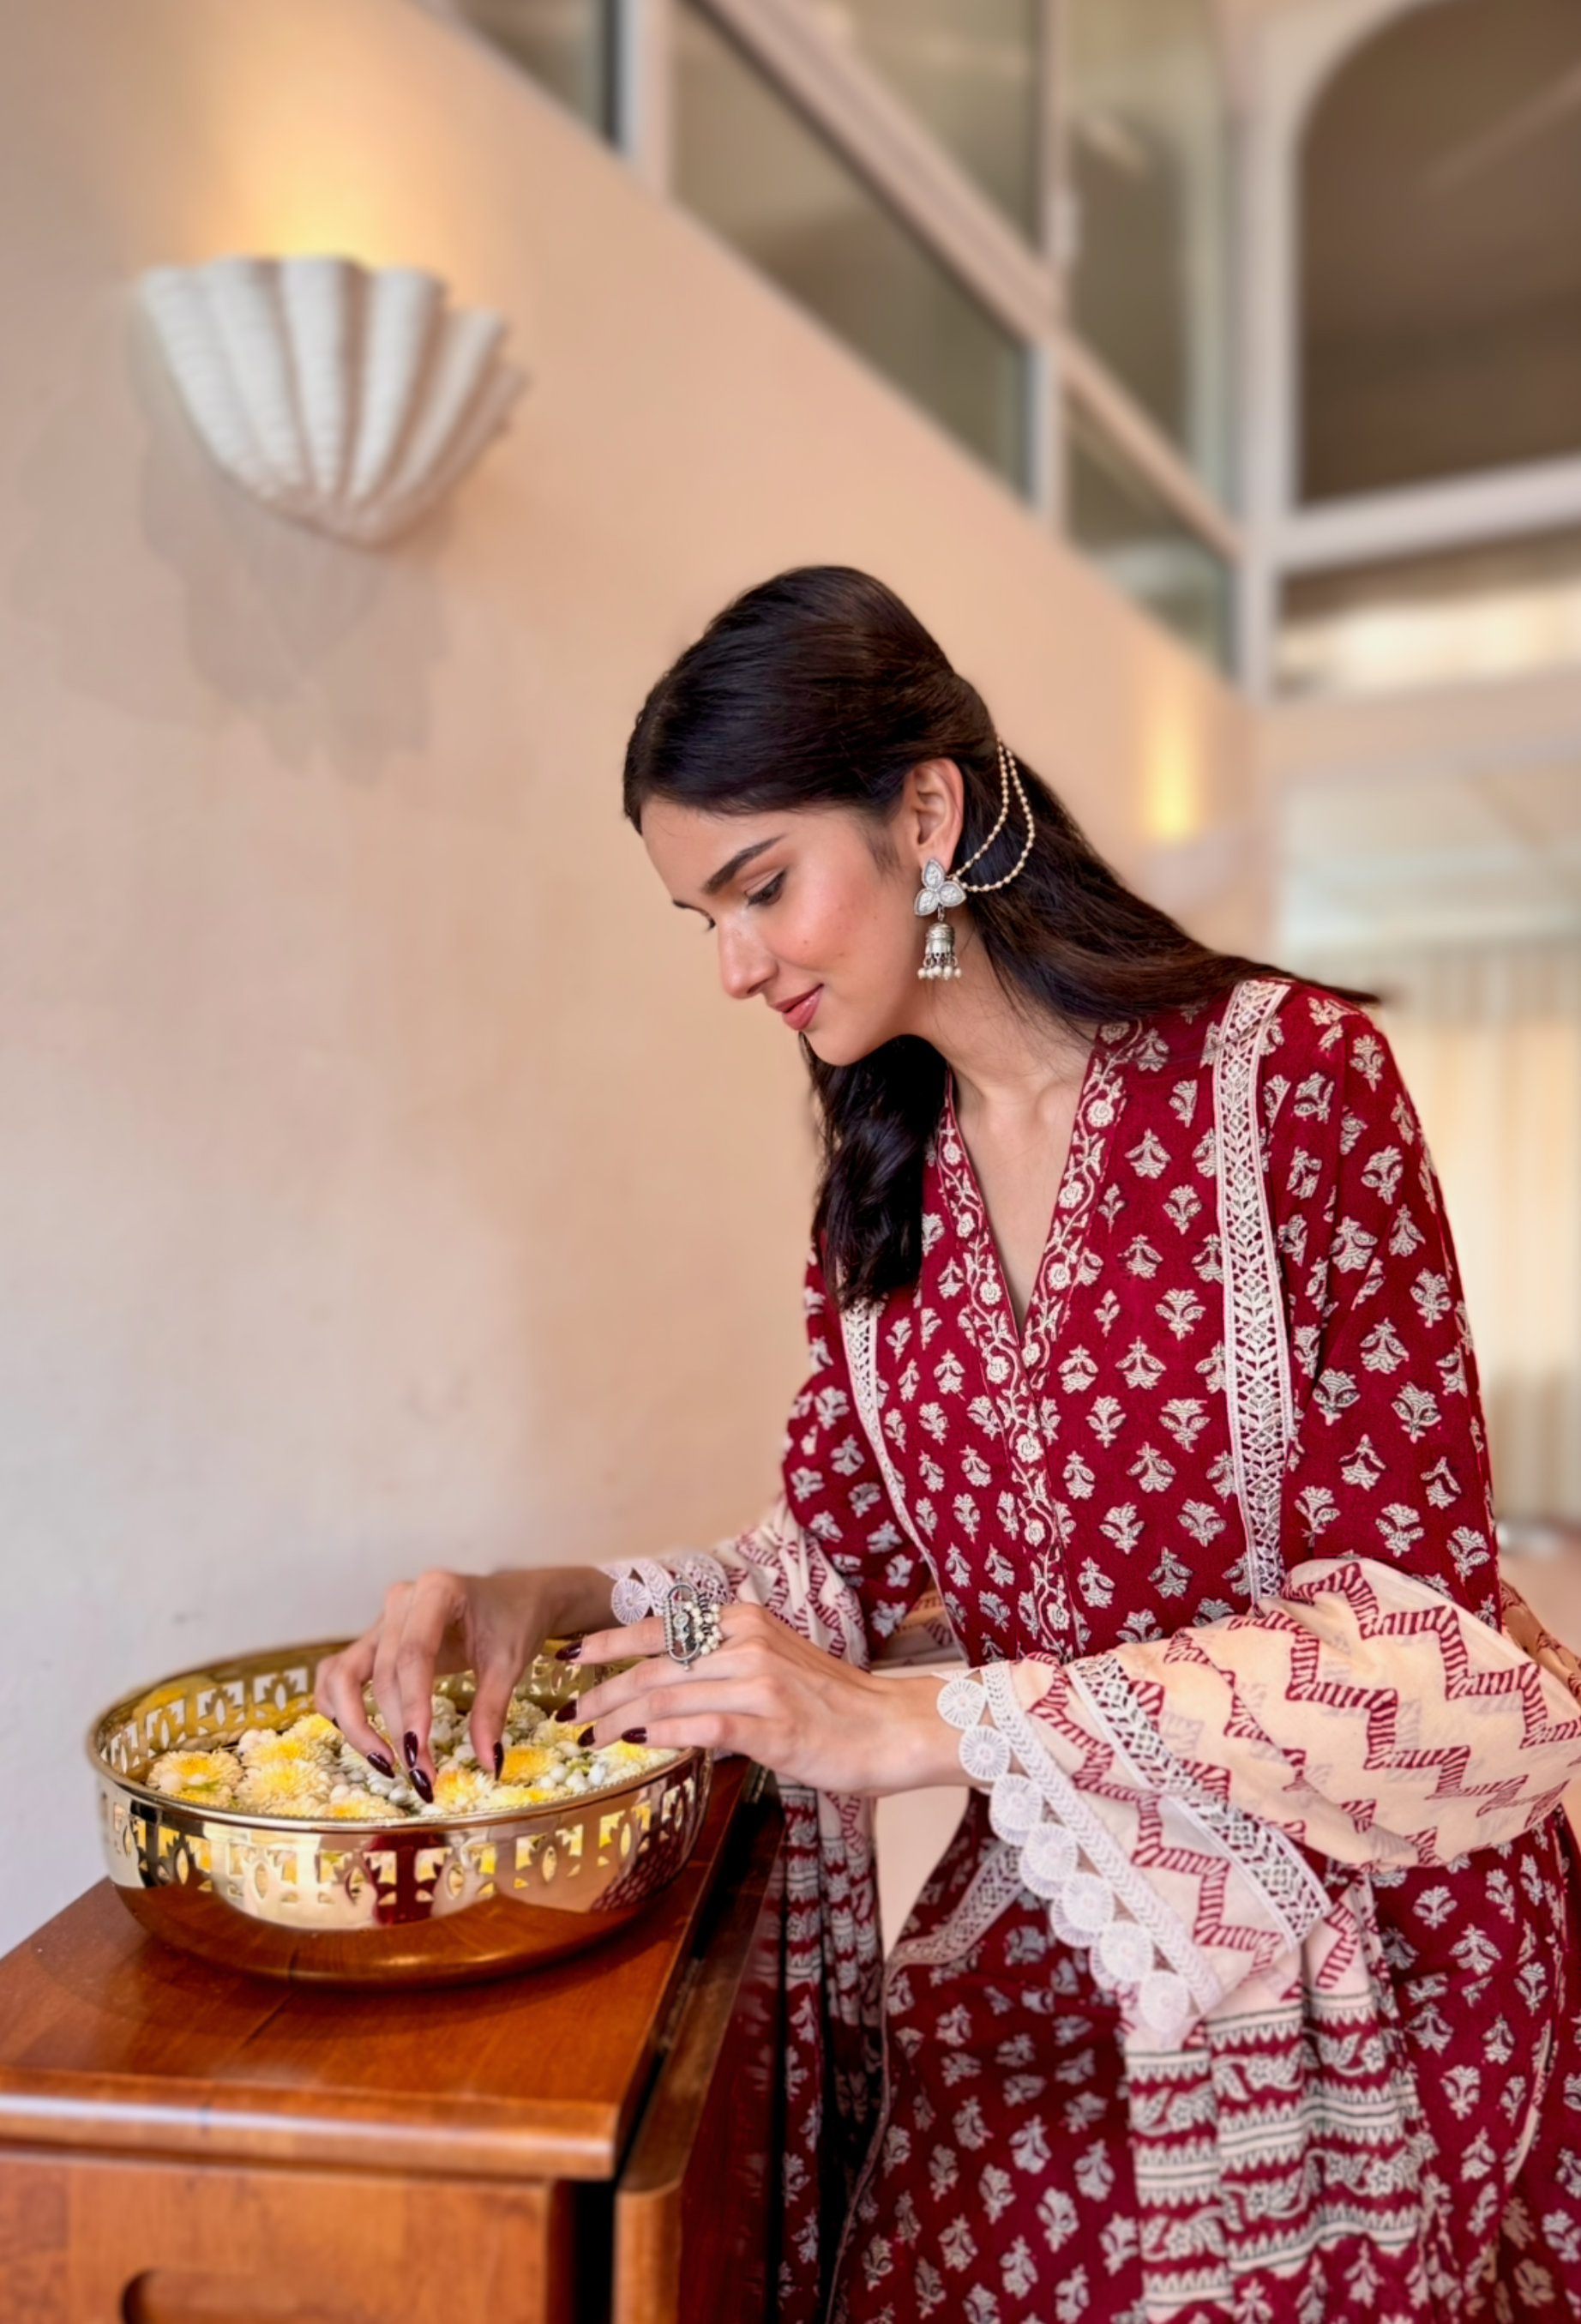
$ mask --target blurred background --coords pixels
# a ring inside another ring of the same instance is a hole
[[[651,679],[732,592],[795,561],[857,562],[899,588],[1125,874],[1209,939],[1379,993],[1447,1185],[1484,1376],[1511,1570],[1549,1618],[1581,1635],[1581,0],[0,0],[0,1583],[8,1617],[0,1738],[26,1824],[0,1938],[14,1939],[96,1874],[76,1733],[115,1692],[216,1652],[361,1628],[388,1580],[420,1567],[625,1554],[735,1530],[772,1495],[781,1417],[801,1363],[798,1277],[813,1163],[801,1071],[788,1042],[721,1002],[707,947],[665,908],[617,806],[622,742]],[[283,523],[217,474],[195,438],[134,302],[141,272],[234,252],[421,265],[504,318],[531,383],[510,429],[439,512],[386,551],[356,550]],[[889,1853],[892,1914],[931,1827],[922,1807]]]

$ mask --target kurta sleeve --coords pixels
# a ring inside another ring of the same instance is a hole
[[[1460,1279],[1439,1188],[1416,1113],[1384,1037],[1361,1010],[1323,994],[1297,991],[1275,1020],[1277,1042],[1264,1063],[1262,1095],[1268,1130],[1264,1176],[1286,1296],[1296,1426],[1283,1497],[1282,1542],[1287,1571],[1309,1558],[1341,1554],[1388,1561],[1437,1587],[1486,1621],[1498,1621],[1493,1505],[1476,1372]]]

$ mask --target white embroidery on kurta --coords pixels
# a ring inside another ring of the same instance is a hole
[[[1002,1915],[1023,1894],[1018,1853],[1005,1841],[997,1840],[988,1846],[968,1887],[947,1918],[931,1932],[897,1942],[889,1952],[887,1974],[913,1965],[942,1965],[959,1960],[972,1950]]]
[[[1284,1572],[1280,1538],[1282,1482],[1294,1418],[1283,1295],[1267,1199],[1257,1103],[1258,1065],[1274,1016],[1290,990],[1282,982],[1249,979],[1236,988],[1222,1023],[1213,1061],[1218,1197],[1224,1277],[1226,1386],[1236,1490],[1247,1529],[1247,1591],[1254,1602],[1278,1595]]]
[[[841,1311],[841,1328],[857,1412],[876,1461],[884,1478],[896,1517],[933,1572],[932,1556],[909,1509],[902,1480],[885,1434],[882,1398],[884,1384],[878,1370],[878,1333],[883,1310],[881,1302],[864,1301]]]

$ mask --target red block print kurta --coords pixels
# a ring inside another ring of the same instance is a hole
[[[1100,1678],[1117,1649],[1226,1623],[1281,1587],[1256,1562],[1356,1557],[1396,1565],[1490,1624],[1499,1617],[1486,1456],[1460,1286],[1429,1156],[1384,1042],[1362,1011],[1297,986],[1268,1019],[1253,1094],[1283,1310],[1268,1326],[1287,1357],[1289,1461],[1270,1480],[1236,1434],[1268,1380],[1229,1381],[1214,1129],[1214,1068],[1225,1010],[1105,1028],[1093,1047],[1047,1249],[1020,1333],[969,1159],[948,1107],[926,1169],[922,1277],[878,1314],[869,1380],[854,1381],[841,1322],[814,1261],[807,1283],[813,1374],[792,1415],[784,1482],[795,1524],[854,1590],[875,1647],[935,1581],[969,1665],[1071,1664]],[[1318,2319],[1581,2314],[1581,2066],[1576,2032],[1578,1921],[1574,1849],[1562,1818],[1447,1864],[1357,1868],[1281,1841],[1300,1927],[1332,1895],[1357,1895],[1371,2030],[1324,2017],[1319,1976],[1300,2037],[1240,2022],[1214,2044],[1199,2026],[1150,2065],[1126,2061],[1118,2002],[1026,1886],[981,1903],[977,1941],[932,1950],[996,1845],[979,1794],[905,1931],[885,1994],[887,2076],[874,2150],[841,2257],[834,2312],[850,2324],[1032,2324],[1127,2318]],[[788,2246],[815,2248],[816,2175],[791,2155]],[[1429,2220],[1430,2261],[1397,2227],[1410,2206]],[[1242,1515],[1261,1491],[1270,1502],[1261,1552]],[[1292,2089],[1304,2057],[1319,2079]]]

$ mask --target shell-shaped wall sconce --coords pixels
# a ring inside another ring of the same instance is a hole
[[[226,258],[191,269],[157,268],[142,278],[140,293],[190,419],[217,464],[278,513],[361,546],[381,545],[413,523],[451,488],[503,424],[526,380],[501,357],[505,325],[488,310],[451,309],[439,279],[413,268],[371,269],[335,257]]]

